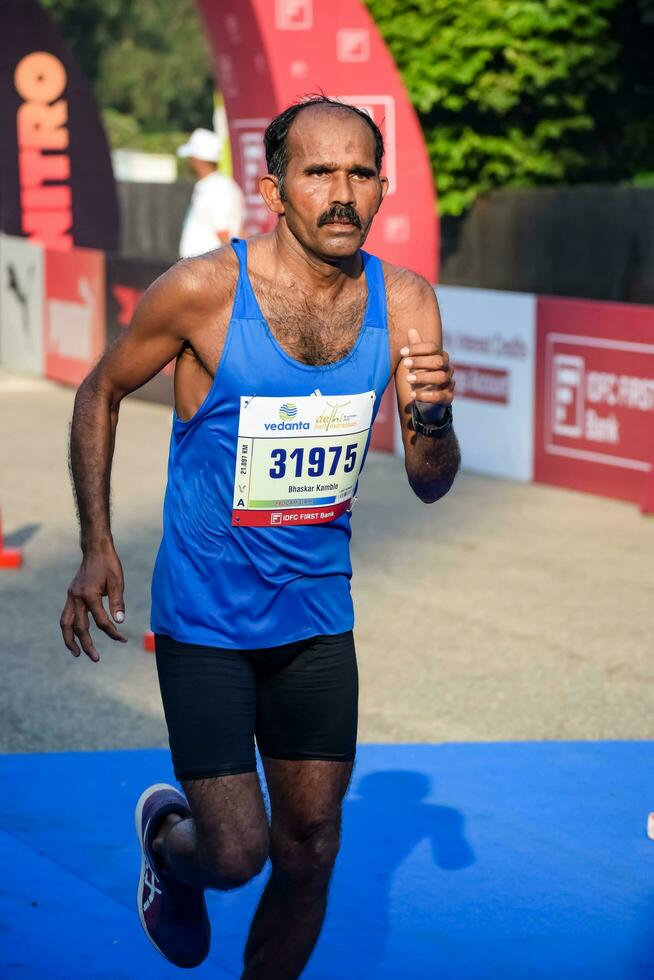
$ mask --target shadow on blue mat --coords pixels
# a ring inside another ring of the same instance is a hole
[[[368,774],[355,782],[354,791],[345,804],[343,846],[339,861],[347,868],[348,890],[355,903],[366,910],[366,918],[375,924],[375,932],[359,931],[350,948],[350,955],[361,977],[373,976],[384,956],[390,921],[391,891],[396,873],[419,844],[427,844],[432,870],[456,871],[469,867],[475,860],[475,855],[464,834],[465,822],[461,813],[453,808],[428,801],[432,791],[432,781],[423,771],[389,770]],[[425,862],[423,873],[429,875],[429,863]]]
[[[353,782],[344,807],[343,845],[333,882],[325,928],[303,980],[641,980],[654,977],[654,845],[645,835],[645,817],[654,807],[654,745],[643,743],[538,743],[465,745],[361,745]],[[172,779],[168,754],[159,750],[0,757],[0,976],[35,980],[128,980],[179,977],[181,973],[161,959],[142,936],[133,903],[138,863],[132,820],[133,805],[145,784]],[[241,890],[209,898],[214,936],[210,958],[194,975],[221,979],[238,977],[248,926],[266,874]]]

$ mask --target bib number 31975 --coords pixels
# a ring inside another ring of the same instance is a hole
[[[241,397],[234,489],[232,524],[243,526],[305,526],[333,521],[350,507],[361,468],[370,429],[376,392],[371,391],[354,395],[334,396],[311,395],[285,399],[268,397]]]

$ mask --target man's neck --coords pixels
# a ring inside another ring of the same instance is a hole
[[[362,259],[359,251],[338,261],[330,261],[304,247],[298,239],[290,233],[282,219],[273,233],[271,241],[273,260],[275,264],[278,283],[282,285],[300,281],[304,287],[329,294],[338,294],[350,279],[358,279],[362,270]]]

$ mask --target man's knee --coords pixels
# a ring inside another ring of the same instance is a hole
[[[261,834],[247,839],[241,839],[233,844],[218,847],[213,841],[199,841],[199,854],[202,867],[207,879],[207,886],[220,890],[230,890],[244,885],[260,873],[268,857],[268,839]]]
[[[318,884],[328,881],[335,863],[340,845],[340,827],[338,821],[326,820],[309,824],[292,834],[287,833],[275,834],[271,842],[270,855],[274,871],[278,874],[299,884],[314,882]]]

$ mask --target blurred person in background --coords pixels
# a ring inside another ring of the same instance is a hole
[[[221,139],[215,132],[205,129],[195,129],[187,143],[180,147],[177,152],[179,157],[188,160],[189,165],[197,180],[183,226],[179,249],[180,258],[192,257],[228,244],[231,238],[243,235],[245,211],[242,191],[232,177],[219,172],[217,163],[221,150]]]

